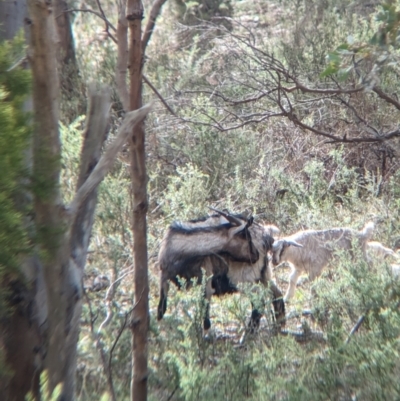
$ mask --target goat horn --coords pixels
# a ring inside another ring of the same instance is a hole
[[[214,208],[213,207],[209,207],[209,209],[210,209],[221,215],[227,219],[230,222],[239,226],[243,224],[243,221],[231,215],[230,214]]]

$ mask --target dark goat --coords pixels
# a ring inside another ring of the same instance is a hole
[[[178,277],[188,280],[196,278],[200,281],[202,276],[201,267],[206,256],[213,254],[224,253],[236,260],[244,262],[253,263],[258,260],[259,254],[252,242],[248,229],[253,220],[242,220],[233,216],[227,215],[229,220],[222,223],[209,225],[200,224],[196,225],[192,222],[184,223],[173,223],[168,229],[162,241],[158,259],[161,272],[160,289],[160,299],[158,309],[158,320],[162,319],[167,307],[167,297],[170,280],[179,286]]]
[[[285,306],[282,297],[282,293],[272,279],[272,271],[268,261],[268,252],[271,251],[274,240],[270,234],[277,231],[275,226],[263,226],[256,224],[249,228],[253,243],[259,251],[260,255],[259,259],[254,263],[250,263],[234,260],[226,255],[211,255],[205,258],[203,265],[207,275],[211,277],[206,286],[206,297],[209,302],[213,295],[217,296],[236,292],[239,283],[259,283],[266,287],[268,287],[272,294],[275,317],[280,324],[284,324],[285,318]],[[260,322],[261,314],[257,309],[253,309],[249,325],[251,330],[258,327]],[[207,308],[204,324],[205,329],[210,328],[210,322]]]
[[[159,255],[159,263],[161,271],[160,294],[160,300],[158,308],[158,320],[162,318],[166,310],[169,280],[173,282],[179,287],[178,276],[189,282],[192,279],[202,280],[202,267],[206,272],[206,276],[211,277],[206,286],[206,297],[209,301],[213,294],[220,295],[237,291],[237,284],[242,282],[261,283],[269,286],[274,296],[274,305],[276,316],[280,319],[284,317],[284,305],[281,298],[282,294],[272,281],[272,274],[268,264],[267,252],[272,249],[273,238],[269,233],[277,228],[260,226],[242,215],[233,216],[224,212],[216,211],[220,214],[201,219],[173,225],[169,228],[164,238]],[[251,325],[257,326],[261,315],[253,310]],[[204,325],[205,330],[211,327],[207,309]],[[230,231],[231,239],[226,239],[226,229]]]

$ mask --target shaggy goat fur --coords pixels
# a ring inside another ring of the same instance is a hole
[[[234,218],[232,222],[225,221],[223,224],[204,225],[202,222],[197,226],[191,222],[187,223],[173,223],[168,229],[162,241],[158,258],[159,266],[161,271],[160,290],[160,300],[158,308],[158,319],[162,318],[167,306],[168,281],[170,280],[179,286],[178,276],[188,281],[195,277],[201,282],[201,267],[205,257],[212,254],[225,254],[236,260],[244,262],[253,263],[259,259],[259,253],[252,242],[251,236],[249,232],[249,228],[252,224],[252,220]]]
[[[367,243],[367,253],[369,257],[375,258],[381,260],[385,259],[397,263],[390,263],[390,269],[393,277],[398,278],[400,277],[400,264],[398,264],[400,261],[400,255],[393,250],[384,246],[381,242],[372,241]]]
[[[282,238],[275,242],[273,246],[272,259],[273,266],[276,266],[283,262],[287,262],[291,265],[292,271],[290,277],[289,287],[283,299],[288,300],[294,296],[296,285],[299,277],[303,272],[307,272],[311,281],[320,275],[323,269],[332,259],[337,251],[342,250],[346,250],[351,251],[356,240],[358,245],[366,260],[367,260],[366,249],[367,243],[372,236],[374,229],[374,224],[371,222],[366,224],[362,231],[357,231],[350,228],[335,228],[323,230],[307,230],[296,233],[288,237]]]
[[[243,232],[245,235],[236,240],[242,248],[235,244],[221,240],[219,230],[228,224],[226,217],[219,215],[213,215],[205,218],[182,223],[179,225],[190,231],[194,230],[196,235],[192,237],[187,235],[181,236],[170,227],[165,236],[159,254],[159,264],[161,269],[160,298],[158,310],[158,319],[162,318],[165,312],[167,304],[168,280],[179,286],[178,276],[189,282],[194,278],[201,283],[204,268],[207,277],[206,292],[205,296],[209,301],[213,294],[220,295],[237,291],[237,284],[243,282],[262,282],[265,286],[269,284],[275,298],[282,298],[282,294],[272,281],[272,274],[268,262],[267,253],[272,249],[273,237],[268,233],[276,233],[280,230],[274,226],[262,226],[240,215],[235,215],[236,218],[247,223]],[[284,316],[284,308],[283,299],[274,301],[276,313],[280,317]],[[210,325],[208,310],[204,322],[204,328],[208,329]],[[246,244],[242,241],[245,236],[247,240],[247,251]],[[215,230],[217,230],[217,234],[212,236]]]
[[[233,260],[225,255],[211,255],[204,260],[203,268],[205,269],[207,276],[211,276],[206,285],[206,297],[209,302],[213,295],[222,295],[229,293],[236,292],[240,283],[259,283],[269,288],[272,293],[274,310],[276,320],[284,325],[285,310],[282,293],[275,283],[272,278],[272,271],[268,259],[268,252],[272,250],[272,245],[274,240],[271,234],[280,232],[276,226],[265,226],[254,224],[249,230],[252,236],[252,240],[260,255],[259,259],[254,263],[247,263]],[[259,326],[261,315],[255,308],[251,314],[250,324],[250,328],[255,328]],[[205,328],[210,327],[208,311],[205,321]]]

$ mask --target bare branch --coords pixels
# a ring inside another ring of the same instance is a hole
[[[162,96],[154,86],[148,79],[145,75],[142,75],[142,77],[145,83],[152,89],[155,94],[160,100],[171,114],[177,117],[176,113],[175,113]]]
[[[137,123],[141,122],[152,109],[152,104],[150,103],[137,110],[127,113],[123,122],[115,139],[108,147],[98,163],[84,184],[80,187],[73,200],[67,208],[67,212],[70,216],[74,217],[81,205],[89,194],[98,186],[110,169],[114,161],[116,156],[131,133],[133,128]]]
[[[287,113],[287,117],[296,125],[302,128],[312,132],[318,135],[326,137],[331,140],[325,143],[366,143],[383,142],[396,137],[400,137],[400,130],[396,130],[391,132],[384,135],[376,136],[370,136],[354,138],[349,138],[345,135],[342,137],[336,136],[315,128],[303,123],[297,118],[295,114],[291,113]]]
[[[399,102],[391,97],[385,93],[380,89],[376,87],[375,86],[372,90],[381,98],[394,106],[399,110],[400,110],[400,102]]]
[[[64,11],[65,13],[70,12],[84,12],[91,13],[97,16],[103,20],[106,24],[106,26],[110,27],[114,32],[116,32],[116,28],[114,27],[112,23],[109,22],[107,18],[100,13],[90,9],[69,9]],[[56,17],[57,18],[60,16]]]
[[[295,86],[289,88],[283,87],[282,86],[282,90],[288,93],[298,90],[302,91],[304,93],[325,94],[323,95],[340,94],[350,94],[360,92],[364,90],[364,87],[357,88],[351,89],[318,89],[310,88],[298,82],[293,77],[289,77],[295,82]]]
[[[235,100],[228,98],[221,93],[217,91],[199,90],[188,90],[184,91],[185,94],[189,94],[198,93],[210,95],[210,97],[214,97],[213,96],[221,98],[224,101],[232,105],[237,105],[249,103],[256,102],[261,99],[278,90],[279,89],[275,88],[271,90],[266,92],[262,92],[258,95],[249,97],[241,100]]]
[[[145,53],[147,46],[153,32],[156,20],[161,11],[162,6],[165,4],[166,0],[156,0],[153,5],[151,10],[150,13],[149,19],[142,38],[142,47],[143,53]]]

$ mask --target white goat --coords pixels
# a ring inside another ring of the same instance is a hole
[[[400,277],[400,264],[391,264],[391,266],[390,264],[391,270],[393,277],[398,278]]]
[[[367,251],[368,255],[374,257],[384,259],[389,257],[393,257],[394,259],[398,259],[398,256],[395,251],[389,248],[385,247],[382,243],[375,241],[369,241],[371,242],[367,242]]]
[[[390,269],[392,274],[394,278],[400,278],[400,255],[393,250],[384,246],[381,242],[372,241],[367,243],[367,252],[368,256],[379,259],[380,260],[384,259],[388,259],[392,262],[397,262],[390,264]]]
[[[285,301],[290,300],[294,295],[298,279],[302,272],[308,273],[311,282],[322,273],[322,269],[333,259],[336,250],[351,250],[355,240],[357,240],[361,250],[367,261],[366,248],[366,244],[373,234],[374,228],[374,224],[370,222],[365,225],[362,231],[357,231],[350,228],[335,228],[323,230],[309,230],[301,231],[290,236],[278,240],[273,244],[272,259],[272,264],[276,266],[283,262],[287,262],[291,265],[292,271],[290,277],[289,287],[284,298]]]

